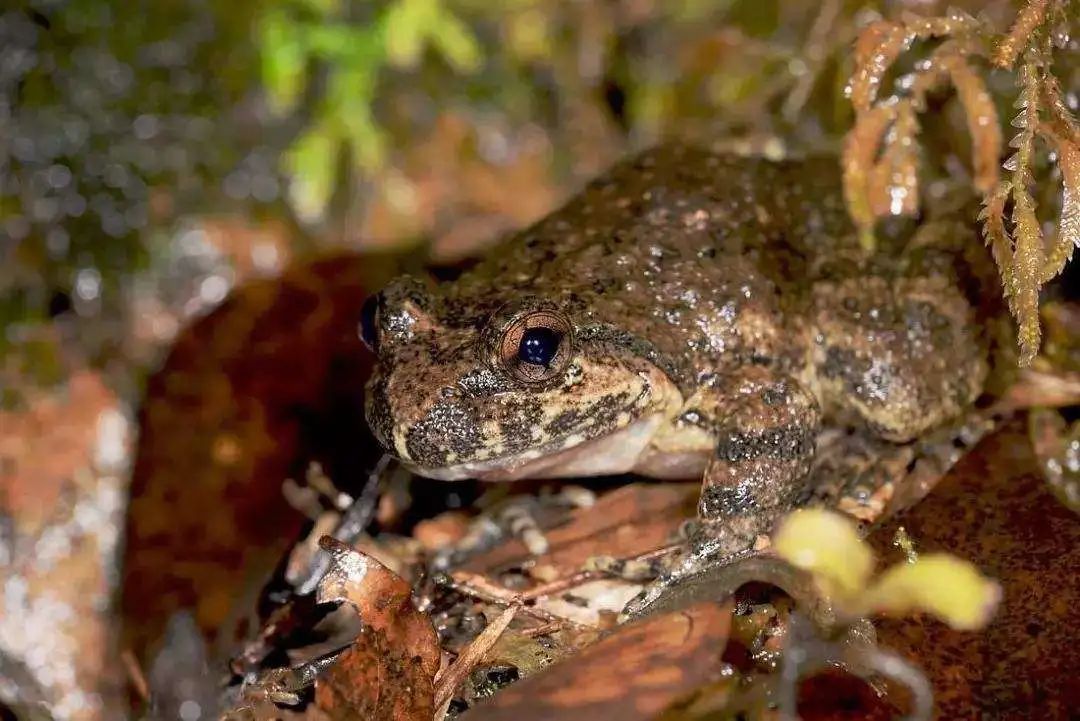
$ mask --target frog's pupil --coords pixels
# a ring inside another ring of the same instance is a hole
[[[561,334],[551,329],[543,327],[528,328],[523,334],[519,346],[519,358],[522,362],[547,367],[557,354],[561,338]]]

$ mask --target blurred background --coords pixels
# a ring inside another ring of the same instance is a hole
[[[723,141],[762,151],[835,150],[852,117],[843,91],[850,72],[849,47],[859,28],[882,16],[944,13],[946,3],[918,0],[873,3],[838,0],[266,0],[260,2],[57,0],[6,1],[0,16],[0,696],[19,686],[49,699],[56,719],[107,718],[98,680],[119,671],[123,661],[107,653],[108,612],[117,584],[116,555],[141,391],[181,329],[218,306],[241,282],[279,275],[290,263],[332,252],[410,249],[442,259],[458,258],[543,215],[587,179],[623,154],[672,133]],[[1003,1],[957,3],[1005,28],[1017,7]],[[1011,76],[990,81],[1011,89]]]

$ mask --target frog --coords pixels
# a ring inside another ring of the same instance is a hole
[[[965,278],[959,249],[978,236],[969,224],[948,225],[948,232],[883,234],[869,252],[846,212],[841,164],[829,155],[784,160],[729,154],[673,140],[620,161],[548,216],[497,243],[475,265],[450,282],[438,283],[402,275],[365,303],[361,333],[378,359],[367,389],[365,416],[376,439],[410,471],[431,479],[491,482],[629,474],[664,480],[701,480],[696,522],[680,566],[682,574],[752,552],[780,518],[802,502],[820,439],[829,429],[853,429],[884,444],[905,444],[961,416],[981,393],[990,365],[969,277]]]

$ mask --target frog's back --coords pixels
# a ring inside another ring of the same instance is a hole
[[[560,210],[508,240],[472,276],[482,285],[495,279],[509,292],[520,294],[532,287],[591,295],[590,290],[618,293],[621,279],[632,277],[663,277],[666,267],[686,261],[703,268],[742,258],[751,261],[759,273],[781,287],[803,283],[809,274],[817,274],[822,263],[858,253],[857,242],[844,208],[838,164],[835,158],[813,158],[789,161],[716,154],[700,147],[668,143],[623,161],[597,179]]]
[[[668,369],[688,384],[695,377],[762,356],[800,362],[805,354],[804,344],[793,342],[794,311],[805,307],[811,281],[836,262],[859,254],[856,237],[844,210],[838,165],[834,157],[786,162],[719,154],[691,146],[669,143],[622,162],[596,180],[559,211],[509,239],[472,272],[458,280],[449,299],[455,317],[466,322],[480,322],[501,304],[528,295],[541,295],[575,311],[585,324],[607,325],[649,341],[658,355],[673,359]]]

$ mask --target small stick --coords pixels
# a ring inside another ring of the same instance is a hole
[[[522,605],[522,598],[518,593],[493,584],[485,577],[479,574],[459,571],[454,573],[456,577],[448,577],[438,582],[442,586],[487,603],[506,606],[513,605],[522,606],[522,611],[546,623],[556,622],[577,627],[584,628],[582,625],[561,617],[546,610],[532,605]]]
[[[591,580],[604,577],[603,573],[596,571],[586,571],[582,570],[572,574],[534,587],[521,592],[520,596],[523,601],[532,601],[544,596],[552,595],[575,587]]]
[[[474,572],[458,570],[448,575],[452,581],[449,586],[455,590],[462,590],[454,586],[457,584],[468,588],[468,594],[477,597],[485,597],[484,600],[506,604],[520,602],[522,594],[506,588],[491,581],[487,576]]]
[[[150,692],[147,680],[136,657],[130,649],[125,649],[120,653],[120,658],[126,670],[129,680],[140,699],[145,703],[150,701]]]
[[[552,595],[569,589],[591,580],[607,577],[609,575],[600,571],[590,571],[582,570],[565,577],[548,582],[523,591],[519,595],[523,601],[531,601],[543,596]],[[635,562],[646,561],[661,557],[680,549],[682,545],[677,543],[665,546],[625,559],[628,562]]]
[[[360,494],[344,512],[332,534],[333,537],[348,544],[353,543],[367,527],[375,514],[381,485],[381,478],[393,458],[387,454],[382,456],[369,474],[367,481]],[[302,574],[294,585],[296,595],[303,596],[313,592],[322,578],[330,567],[330,558],[328,554],[320,551],[314,555],[306,572]]]
[[[510,605],[478,635],[463,651],[456,660],[440,677],[435,690],[435,706],[437,710],[434,721],[440,721],[444,717],[440,713],[445,714],[444,706],[448,705],[456,689],[479,663],[487,652],[491,649],[521,608],[519,605]]]
[[[560,621],[552,621],[539,626],[522,630],[521,635],[528,638],[533,638],[550,634],[558,630],[563,627],[564,623]]]

